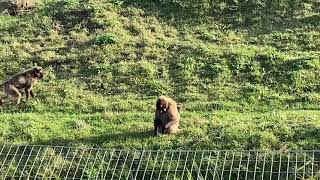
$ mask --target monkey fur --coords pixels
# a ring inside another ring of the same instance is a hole
[[[180,113],[179,113],[181,106],[177,106],[177,103],[172,99],[168,97],[164,96],[160,96],[156,102],[156,109],[154,123],[154,133],[157,137],[157,135],[166,134],[173,134],[178,132],[179,131],[178,126],[179,128],[180,117]]]
[[[26,98],[27,100],[30,96],[34,98],[33,86],[37,83],[37,80],[43,78],[43,76],[44,72],[42,67],[35,67],[33,68],[25,71],[21,73],[15,75],[10,78],[6,81],[0,85],[4,87],[5,96],[1,97],[0,100],[0,104],[1,106],[4,101],[5,100],[10,99],[14,99],[16,103],[16,105],[20,104],[21,94],[19,90],[24,90],[26,94]]]

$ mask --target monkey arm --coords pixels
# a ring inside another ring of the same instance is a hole
[[[34,98],[34,94],[32,90],[32,87],[28,87],[30,88],[25,88],[26,97],[27,99],[31,96],[33,98]]]
[[[156,117],[154,120],[154,135],[157,135],[157,125],[158,125],[157,121],[158,121]]]
[[[30,94],[33,99],[35,96],[33,90],[31,88]]]
[[[25,90],[26,98],[27,100],[30,96],[30,90],[26,88]]]
[[[161,127],[161,120],[160,119],[156,117],[154,120],[154,133],[156,137],[159,133],[159,130],[160,127]],[[163,131],[161,130],[160,131]]]
[[[170,126],[174,124],[180,122],[177,120],[172,121],[168,122],[165,126],[165,129],[169,128]]]
[[[159,117],[158,112],[159,111],[156,111],[154,121],[154,135],[157,135],[158,133],[158,128],[160,121],[161,120],[157,117]]]
[[[172,119],[165,125],[165,129],[169,128],[170,126],[176,123],[179,123],[180,115],[178,112],[176,116],[175,116],[172,114],[167,115],[169,116],[169,119]]]

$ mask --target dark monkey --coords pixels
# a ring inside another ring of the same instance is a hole
[[[160,96],[157,101],[156,104],[156,109],[154,123],[154,133],[155,135],[164,134],[173,134],[179,131],[178,126],[179,128],[180,114],[179,115],[180,106],[178,109],[176,102],[172,99],[168,97],[164,96]]]
[[[17,74],[10,78],[5,82],[0,85],[4,87],[5,96],[1,97],[0,100],[0,106],[6,99],[13,98],[18,106],[19,102],[20,104],[21,94],[18,90],[24,89],[24,90],[26,94],[26,98],[27,100],[30,96],[34,99],[34,94],[32,90],[33,86],[37,81],[37,80],[42,78],[44,73],[42,67],[35,67],[33,68],[28,70],[21,73]]]

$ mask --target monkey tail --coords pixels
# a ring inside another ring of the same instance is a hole
[[[177,104],[177,109],[180,114],[183,109],[183,105],[181,104]]]

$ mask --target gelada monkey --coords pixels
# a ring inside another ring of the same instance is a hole
[[[176,102],[172,99],[168,97],[164,96],[160,96],[156,102],[156,109],[154,123],[154,131],[155,135],[168,134],[173,134],[178,132],[179,131],[178,127],[179,127],[180,116],[179,112],[181,107],[178,107]]]
[[[33,86],[37,83],[37,80],[43,78],[43,68],[38,66],[15,75],[10,78],[6,81],[0,85],[4,87],[5,96],[1,97],[0,100],[0,105],[6,100],[13,99],[17,105],[20,104],[21,94],[18,90],[24,90],[26,94],[26,98],[27,100],[30,96],[34,98]]]

